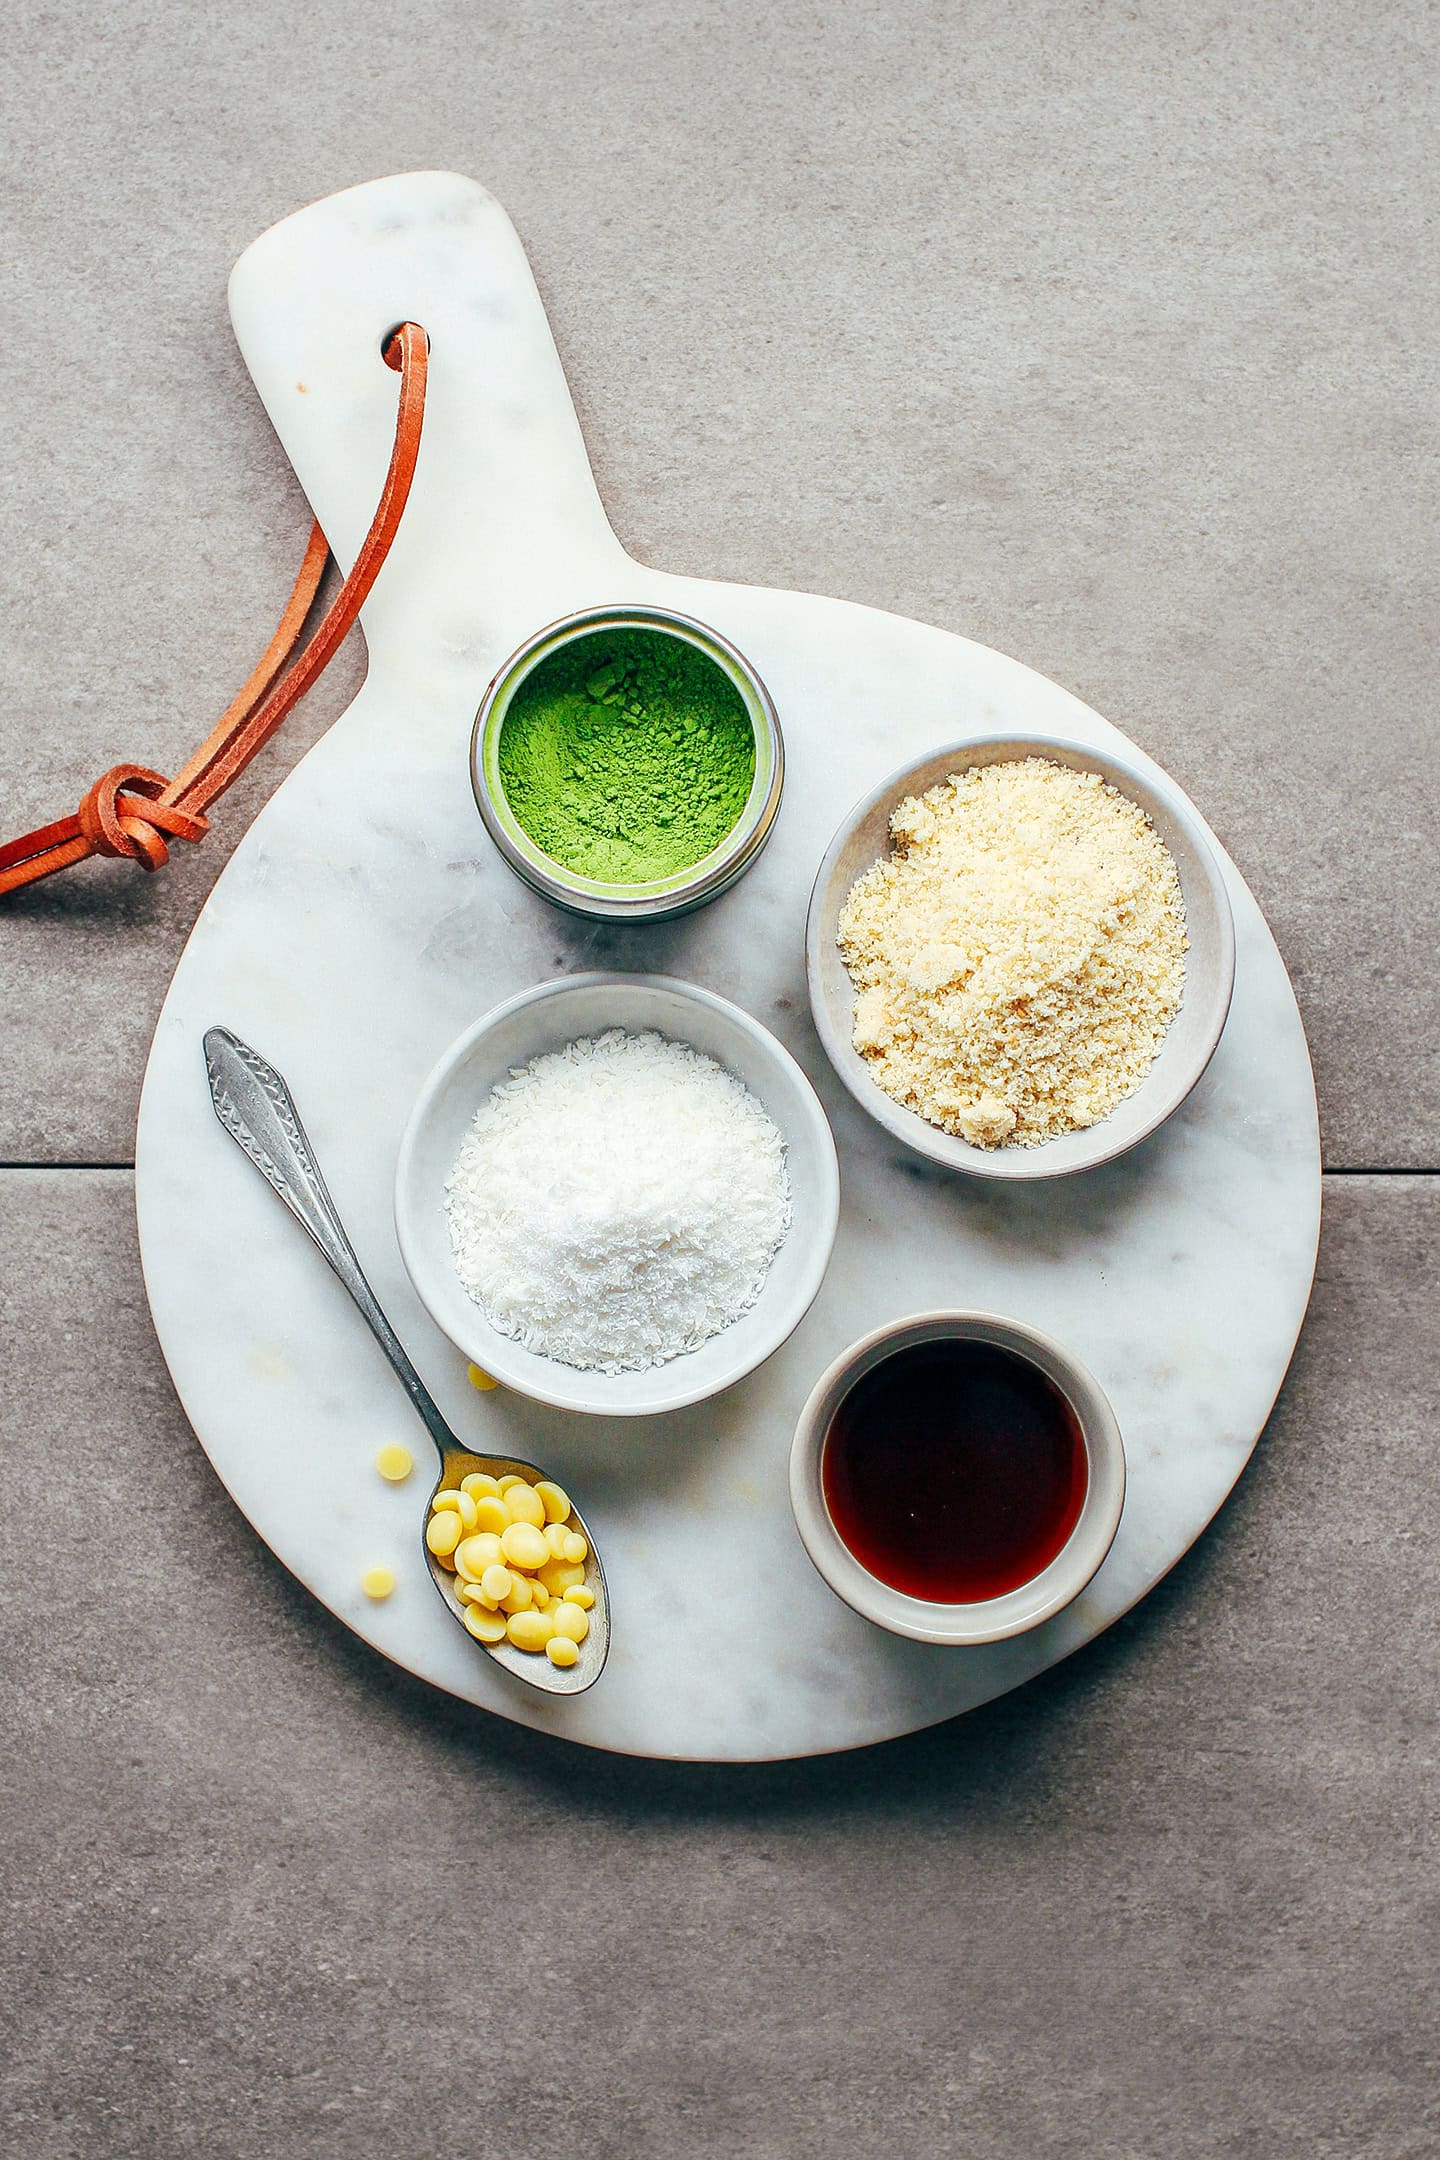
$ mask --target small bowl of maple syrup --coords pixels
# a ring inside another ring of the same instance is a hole
[[[798,1530],[811,1561],[836,1594],[863,1616],[896,1633],[935,1644],[981,1644],[1018,1635],[1063,1611],[1094,1577],[1115,1539],[1125,1497],[1125,1458],[1121,1433],[1106,1395],[1085,1367],[1053,1339],[1019,1321],[982,1313],[954,1311],[918,1314],[875,1331],[844,1352],[821,1377],[802,1411],[792,1448],[789,1487]]]

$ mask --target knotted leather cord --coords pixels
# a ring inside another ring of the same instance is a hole
[[[319,524],[314,525],[299,576],[273,638],[253,673],[205,741],[172,780],[137,764],[116,765],[94,784],[74,813],[0,848],[0,896],[34,882],[94,854],[131,858],[151,872],[166,861],[172,839],[200,840],[208,829],[207,809],[235,779],[315,681],[346,636],[373,585],[399,528],[418,458],[426,392],[428,345],[424,329],[407,321],[385,341],[384,360],[401,375],[394,446],[377,512],[350,572],[304,648],[288,667],[317,594],[329,550]]]

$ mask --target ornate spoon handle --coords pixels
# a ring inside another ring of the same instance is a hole
[[[320,1170],[286,1082],[273,1067],[226,1028],[216,1026],[206,1031],[204,1045],[212,1102],[219,1121],[310,1236],[356,1304],[442,1454],[460,1446],[397,1337],[363,1273]]]

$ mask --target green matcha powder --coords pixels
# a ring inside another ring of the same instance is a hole
[[[737,687],[704,652],[661,631],[597,632],[566,644],[543,660],[519,686],[504,717],[498,748],[499,774],[510,809],[529,837],[552,858],[586,879],[615,884],[651,884],[689,869],[719,844],[739,819],[754,779],[755,749],[751,721]]]

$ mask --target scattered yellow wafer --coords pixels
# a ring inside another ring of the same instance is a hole
[[[546,1520],[543,1502],[535,1489],[522,1481],[518,1481],[508,1487],[503,1497],[512,1521],[529,1524],[539,1530]]]
[[[524,1522],[512,1522],[501,1535],[502,1552],[507,1562],[526,1570],[537,1571],[545,1566],[552,1557],[541,1533],[535,1526]]]
[[[507,1622],[507,1631],[510,1641],[519,1649],[534,1652],[543,1650],[554,1632],[550,1615],[531,1609],[511,1615]]]
[[[492,1532],[480,1531],[462,1541],[457,1547],[454,1555],[457,1571],[465,1578],[474,1581],[482,1580],[486,1569],[502,1562],[503,1555],[499,1536]]]
[[[433,1513],[426,1527],[426,1542],[429,1549],[437,1558],[448,1559],[462,1540],[463,1526],[457,1513],[446,1510]]]
[[[566,1600],[552,1606],[549,1617],[556,1635],[569,1637],[578,1644],[583,1642],[589,1631],[588,1614],[581,1608]]]
[[[571,1503],[565,1491],[552,1481],[542,1480],[537,1483],[534,1489],[542,1501],[546,1521],[552,1523],[563,1523],[567,1521],[571,1512]]]

